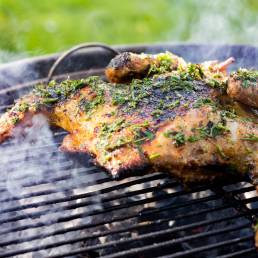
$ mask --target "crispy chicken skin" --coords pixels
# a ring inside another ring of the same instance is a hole
[[[140,54],[125,52],[113,58],[106,69],[105,73],[107,77],[110,82],[119,83],[129,82],[133,78],[143,78],[143,77],[156,72],[170,72],[175,70],[180,69],[184,70],[187,66],[186,61],[182,58],[169,52],[162,53],[154,55]],[[207,61],[201,64],[204,73],[209,76],[216,74],[225,74],[227,67],[235,61],[232,57],[220,63],[216,60],[211,61]]]
[[[186,67],[186,62],[182,58],[175,55],[169,52],[159,54],[155,55],[137,54],[128,52],[125,52],[112,59],[110,63],[106,69],[105,73],[110,82],[119,83],[129,82],[133,78],[142,78],[152,71],[149,69],[152,67],[159,68],[165,64],[167,69],[171,71],[176,70],[179,66]]]
[[[104,123],[111,124],[119,117],[107,117],[103,116],[103,111],[97,112],[92,120],[85,121],[84,125],[80,123],[75,131],[66,137],[61,148],[66,151],[85,152],[93,153],[97,163],[108,170],[115,176],[124,171],[146,167],[150,167],[155,170],[164,169],[170,172],[183,173],[185,169],[210,165],[227,165],[234,166],[238,171],[245,172],[250,168],[255,173],[258,163],[257,142],[247,141],[243,140],[245,135],[253,134],[257,135],[258,131],[255,125],[249,121],[249,123],[227,119],[226,122],[228,131],[214,138],[206,138],[178,146],[175,144],[175,140],[165,136],[167,132],[178,132],[188,139],[195,134],[192,129],[206,127],[209,122],[219,123],[220,119],[220,111],[213,112],[211,107],[206,106],[196,109],[191,109],[181,116],[177,116],[174,120],[165,121],[157,125],[158,129],[155,134],[154,139],[148,141],[141,145],[141,150],[131,144],[127,144],[116,149],[108,151],[107,159],[104,154],[106,150],[95,148],[100,138],[100,132],[95,128],[100,128],[100,124]],[[66,115],[74,112],[74,103],[72,101],[61,107],[57,107],[54,113],[56,117],[52,120],[55,124],[64,128],[69,131],[76,126],[74,124],[73,116]],[[116,142],[119,138],[127,136],[126,138],[129,142],[132,134],[128,127],[111,134],[110,142]],[[141,121],[136,117],[132,120],[134,125],[141,126]],[[190,180],[183,175],[179,175],[186,180]],[[64,107],[68,112],[64,115]],[[195,178],[197,181],[203,178]],[[87,127],[87,132],[85,132],[85,127]],[[125,119],[129,119],[125,115]]]
[[[239,70],[231,75],[228,82],[227,93],[230,97],[250,106],[257,108],[258,108],[258,72],[256,71],[249,71],[245,69],[239,69]]]
[[[126,68],[122,65],[111,72],[110,68],[122,58],[121,64],[128,53],[118,56],[113,60],[106,72],[109,79],[118,83],[107,83],[95,77],[76,81],[65,81],[60,84],[42,85],[28,95],[18,101],[11,110],[4,114],[0,119],[0,142],[13,135],[14,129],[25,125],[35,113],[42,113],[48,117],[50,123],[64,129],[70,133],[65,138],[60,149],[71,152],[83,152],[91,154],[97,164],[103,167],[115,177],[124,172],[143,169],[147,167],[152,171],[161,169],[173,174],[187,181],[211,180],[222,173],[209,173],[201,168],[216,165],[230,167],[241,173],[250,172],[255,180],[258,174],[258,140],[257,118],[240,107],[233,112],[234,103],[225,93],[227,79],[225,68],[233,60],[228,60],[224,63],[187,64],[180,59],[180,64],[173,67],[175,59],[152,66],[144,64],[142,70],[140,65],[133,62],[134,54],[130,54],[130,67],[126,62]],[[142,79],[128,80],[128,68],[133,66],[137,72],[132,74],[138,78],[138,71],[144,71],[146,77]],[[160,60],[167,60],[175,55],[167,54]],[[145,56],[146,61],[154,57]],[[127,84],[121,83],[126,78]]]
[[[30,94],[18,100],[16,104],[7,112],[3,114],[0,118],[0,143],[2,142],[6,139],[22,132],[22,128],[27,127],[25,126],[30,126],[31,122],[31,118],[37,113],[36,104],[38,97],[33,94]]]

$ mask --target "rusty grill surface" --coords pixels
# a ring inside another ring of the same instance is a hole
[[[66,132],[52,128],[50,132],[48,128],[43,127],[40,132],[29,131],[24,141],[11,140],[3,144],[0,149],[0,167],[1,171],[0,186],[0,257],[156,257],[228,257],[257,257],[254,245],[254,236],[253,225],[258,218],[258,199],[254,188],[246,178],[240,181],[233,178],[224,183],[199,185],[186,188],[172,177],[164,173],[145,174],[114,181],[103,171],[91,164],[88,157],[61,153],[58,148]],[[44,80],[48,70],[57,56],[50,56],[45,58],[31,60],[11,64],[0,69],[0,79],[1,83],[0,96],[1,112],[8,108],[14,99],[28,91],[36,80]],[[136,52],[156,52],[164,50],[171,50],[193,61],[205,59],[232,55],[244,61],[248,52],[253,56],[238,65],[257,68],[258,52],[256,48],[240,46],[222,46],[214,48],[214,52],[208,52],[209,46],[158,45],[154,46],[120,47],[119,50],[132,50]],[[103,75],[103,69],[111,57],[105,52],[96,49],[89,51],[83,51],[73,57],[59,69],[57,78],[66,78],[68,73],[71,77],[78,78],[91,74]],[[17,71],[21,66],[35,71],[29,79],[7,71]],[[10,83],[6,78],[11,78]]]

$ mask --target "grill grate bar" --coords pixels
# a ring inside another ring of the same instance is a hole
[[[253,248],[249,248],[239,251],[225,255],[219,256],[216,258],[228,258],[243,257],[248,254],[252,253],[254,255],[256,251],[255,247],[251,247]]]
[[[120,204],[108,207],[106,207],[104,211],[97,210],[93,210],[91,211],[78,213],[74,215],[70,216],[60,216],[57,220],[57,222],[61,222],[68,221],[72,218],[81,218],[82,215],[96,215],[100,213],[104,213],[119,209],[121,209],[131,207],[131,205],[136,206],[134,205],[144,204],[146,200],[151,199],[149,200],[155,201],[161,197],[151,197],[151,198],[134,201],[127,202],[126,204]],[[14,216],[2,219],[0,219],[0,223],[7,223],[25,219],[27,219],[29,215],[23,214]],[[68,210],[81,207],[84,207],[89,204],[86,202],[83,202],[79,203],[68,205],[62,208],[60,211]],[[149,187],[151,188],[147,188],[128,193],[123,197],[131,196],[135,194],[133,193],[140,194],[147,193],[151,192],[157,188],[155,187]],[[32,212],[30,214],[30,218],[36,218],[44,215],[51,211],[51,209],[49,210],[40,211]],[[168,194],[167,196],[173,197],[184,194],[190,194],[184,190]],[[160,189],[165,189],[175,185],[175,184],[176,183],[173,182],[166,184],[160,186]],[[95,204],[99,204],[99,202],[92,202]],[[57,209],[54,209],[54,213],[56,213]],[[102,203],[106,202],[102,199]]]
[[[190,217],[197,216],[204,214],[208,212],[213,212],[220,211],[226,209],[230,207],[229,205],[224,205],[215,208],[205,209],[195,212],[189,212],[188,214],[176,216],[173,218],[160,219],[152,222],[150,222],[147,224],[136,224],[132,226],[123,227],[122,229],[112,229],[107,231],[103,231],[99,233],[93,232],[90,236],[78,237],[73,237],[72,239],[68,239],[49,244],[39,246],[33,251],[46,249],[56,247],[58,246],[71,244],[73,243],[85,241],[90,239],[95,238],[106,236],[112,234],[119,233],[123,233],[132,230],[138,230],[142,228],[154,226],[166,223],[172,220],[188,218]],[[44,234],[39,234],[32,236],[24,238],[18,238],[0,242],[0,246],[5,246],[22,243],[32,241],[34,240],[46,238],[54,235],[51,233],[48,233]],[[196,225],[199,226],[201,225]],[[58,234],[53,234],[56,235]]]
[[[85,193],[81,194],[74,194],[70,196],[66,197],[61,197],[49,200],[38,202],[11,207],[9,207],[0,211],[0,214],[9,212],[22,210],[30,208],[36,208],[40,206],[40,207],[52,204],[55,204],[79,199],[92,197],[98,195],[99,198],[102,194],[103,194],[123,188],[131,186],[149,182],[150,181],[161,179],[168,177],[164,174],[154,174],[152,175],[148,175],[148,177],[145,177],[136,179],[126,182],[110,186],[110,187],[103,188],[99,190]],[[101,202],[105,202],[117,199],[117,200],[122,198],[131,196],[132,195],[136,195],[139,193],[135,192],[133,192],[125,196],[125,193],[116,195],[105,199],[105,198],[101,199]],[[96,201],[91,200],[82,204],[83,206],[87,205],[96,204]],[[170,187],[179,185],[176,181],[172,181]],[[144,190],[141,191],[144,193]],[[79,207],[75,207],[73,208],[77,208]],[[149,188],[148,191],[150,190]],[[63,211],[63,206],[62,209]]]
[[[189,192],[185,192],[185,191],[174,193],[163,196],[155,197],[151,197],[147,199],[133,202],[129,203],[129,205],[117,205],[112,207],[108,207],[105,212],[126,208],[131,207],[142,204],[149,203],[156,201],[167,199],[183,194],[188,194],[196,191],[196,189]],[[56,222],[57,223],[64,221],[71,220],[84,217],[85,216],[95,215],[99,214],[104,213],[104,211],[94,211],[90,213],[86,212],[83,212],[79,214],[75,215],[68,217],[70,216],[61,219]],[[45,223],[38,223],[34,224],[26,225],[22,226],[14,227],[10,230],[9,229],[1,232],[0,234],[11,233],[9,232],[14,232],[17,230],[22,230],[30,228],[34,228],[44,226],[47,224]],[[21,216],[15,219],[25,219],[28,217],[26,216]],[[37,216],[40,216],[40,212]],[[7,221],[5,222],[11,222],[9,221],[11,220]],[[35,218],[36,216],[36,215],[34,215]]]
[[[191,254],[198,253],[202,251],[211,250],[211,249],[233,244],[233,243],[237,243],[246,241],[251,240],[253,236],[251,235],[248,236],[227,241],[224,241],[220,243],[208,245],[202,248],[195,248],[190,251],[185,251],[185,253],[171,255],[171,256],[168,257],[174,258],[179,257],[183,257],[187,256]],[[149,251],[173,245],[194,239],[196,236],[192,237],[185,237],[185,239],[173,240],[163,242],[163,243],[150,246],[147,246],[143,248],[139,248],[136,252],[137,253],[145,251],[149,252]],[[222,230],[216,230],[202,234],[198,234],[201,238],[209,236],[213,236],[216,234],[222,234],[227,232],[232,231],[232,232],[239,229],[244,228],[244,226],[236,226],[238,227],[233,227]],[[112,258],[121,257],[119,256],[120,254],[118,252],[117,254],[111,255],[103,256],[103,258]],[[132,251],[134,250],[129,250],[131,251],[125,252],[126,257],[131,257],[132,252],[134,256],[135,252]],[[122,251],[121,254],[122,256]]]
[[[229,193],[231,192],[226,192],[224,189],[216,187],[211,187],[212,191],[219,195],[227,202],[231,203],[236,210],[241,211],[239,212],[246,211],[247,213],[247,217],[250,221],[255,222],[256,222],[257,218],[255,217],[257,216],[254,211],[249,209],[242,201],[239,196]]]
[[[252,202],[257,202],[258,200],[258,196],[253,197],[247,198],[242,200],[243,203],[246,204]]]
[[[65,171],[69,173],[67,174],[62,173],[61,177],[60,175],[52,177],[48,177],[47,179],[38,180],[37,182],[24,182],[26,183],[20,186],[24,188],[28,187],[32,187],[42,185],[44,184],[55,183],[59,181],[70,180],[74,178],[74,173],[82,178],[87,176],[96,174],[94,175],[100,174],[105,176],[108,178],[103,172],[94,166],[92,167],[87,167],[89,168],[81,167],[75,169],[73,168]],[[33,193],[29,193],[31,194],[20,194],[18,198],[18,196],[9,196],[8,198],[4,198],[0,199],[0,202],[4,202],[8,200],[18,200],[37,196]],[[64,187],[64,188],[56,190],[57,191],[53,190],[53,193],[57,193],[61,190],[65,191],[71,189],[71,187]],[[85,181],[81,180],[82,185],[78,184],[78,186],[84,186]],[[44,191],[39,191],[40,195],[44,195]],[[0,189],[0,192],[5,192],[4,189]],[[87,179],[86,182],[88,182]],[[49,194],[49,192],[46,193]]]
[[[1,183],[4,188],[6,186],[6,182],[8,179],[13,181],[19,183],[23,181],[29,180],[35,184],[35,183],[39,182],[39,180],[35,181],[32,180],[35,178],[31,177],[32,175],[25,172],[24,175],[17,175],[17,173],[12,170],[6,169],[5,173],[7,173],[2,177],[5,179],[0,179],[0,186],[1,188]],[[65,170],[69,170],[69,169],[73,164],[73,162],[72,161],[60,160],[60,158],[54,158],[56,159],[51,159],[51,162],[59,162],[63,161],[54,169]],[[45,167],[46,171],[44,171],[44,176],[49,176],[53,171],[50,169],[52,168],[46,168]],[[38,167],[39,166],[29,162],[28,161],[28,165],[30,169],[34,167],[36,171]],[[12,169],[14,169],[16,166],[16,169],[20,167],[19,166],[17,163]]]
[[[248,235],[248,236],[243,237],[225,241],[221,242],[222,243],[211,244],[203,247],[195,248],[189,251],[186,251],[178,253],[171,255],[163,256],[158,258],[172,258],[187,257],[190,255],[204,251],[211,250],[217,248],[226,246],[239,243],[242,242],[249,241],[253,239],[253,237],[252,235]],[[114,257],[116,256],[105,256],[105,258],[109,258]]]
[[[196,204],[208,201],[216,200],[220,197],[213,195],[211,196],[202,198],[195,200],[191,200],[187,202],[184,203],[171,206],[167,206],[158,208],[151,211],[136,213],[132,215],[120,216],[107,221],[103,221],[100,223],[94,224],[96,223],[88,224],[90,225],[75,226],[68,229],[58,230],[51,234],[53,235],[56,234],[63,234],[70,231],[74,231],[92,227],[120,221],[124,220],[129,219],[135,218],[139,216],[144,216],[153,214],[157,213],[161,211],[171,210],[184,207],[187,207],[193,204]],[[11,228],[13,229],[8,229],[0,232],[0,235],[18,231],[25,230],[32,228],[37,228],[41,227],[46,226],[46,223],[34,223],[36,224],[31,224],[14,227]],[[165,200],[171,198],[171,196],[165,195],[166,196],[161,196],[158,198],[151,197],[153,198],[144,199],[147,201],[144,203],[151,203],[157,201]],[[85,218],[88,214],[89,213],[82,213],[82,214]],[[70,220],[78,218],[74,216]],[[137,205],[136,203],[135,206]]]
[[[245,214],[236,215],[224,218],[211,220],[201,221],[203,222],[192,223],[188,225],[180,226],[169,229],[162,230],[155,232],[140,235],[136,237],[132,238],[115,241],[111,241],[107,243],[103,244],[98,244],[90,246],[91,247],[84,248],[67,253],[68,254],[64,253],[53,257],[61,257],[71,255],[75,255],[81,253],[83,253],[94,250],[106,248],[123,244],[129,244],[130,242],[151,239],[159,237],[177,232],[202,226],[209,225],[241,217]],[[196,239],[197,237],[201,237],[210,236],[219,232],[224,233],[244,228],[250,225],[249,223],[244,223],[239,226],[235,226],[213,231],[197,234],[190,237],[184,237],[176,239],[174,243],[178,242],[178,243],[192,239]],[[29,248],[17,251],[6,253],[3,255],[8,256],[12,256],[20,254],[29,252],[38,251],[39,247]]]
[[[134,248],[128,249],[130,250],[115,253],[115,254],[104,256],[103,257],[107,258],[124,257],[122,256],[128,257],[134,255],[133,258],[137,254],[141,253],[146,250],[147,252],[164,247],[169,245],[169,246],[188,241],[193,240],[224,233],[231,232],[245,228],[251,225],[248,223],[244,223],[237,226],[231,226],[223,228],[224,229],[212,230],[207,232],[191,235],[193,236],[184,237],[163,242],[149,245],[145,245],[144,247]],[[66,256],[80,254],[105,247],[117,246],[121,244],[128,244],[133,241],[137,241],[146,240],[147,238],[156,239],[164,235],[170,234],[176,231],[176,227],[172,229],[163,230],[146,234],[141,235],[133,238],[115,241],[111,241],[111,242],[88,247],[75,250],[68,253],[64,253],[52,256],[50,256],[51,258],[64,257]],[[187,227],[188,226],[182,226],[180,230]],[[219,222],[224,220],[218,219]],[[189,226],[192,227],[193,223]],[[206,222],[209,224],[211,222]]]
[[[94,166],[90,167],[82,167],[74,169],[74,168],[64,171],[69,173],[63,175],[63,172],[61,176],[51,177],[46,178],[48,179],[39,180],[35,182],[28,182],[22,185],[21,183],[21,187],[28,187],[37,186],[43,184],[54,183],[58,181],[62,181],[74,178],[73,174],[75,173],[80,176],[81,177],[86,177],[86,179],[89,175],[100,174],[104,177],[106,177],[106,181],[104,182],[113,182],[111,178],[106,175],[103,171],[99,170],[99,168],[98,168]],[[34,193],[25,194],[21,194],[17,197],[18,196],[12,196],[8,195],[8,197],[2,198],[1,197],[0,202],[8,202],[14,200],[19,200],[28,198],[33,197],[47,195],[64,191],[64,192],[71,189],[71,185],[69,183],[69,187],[64,187],[57,190],[52,189],[50,190],[41,191]],[[80,184],[76,184],[75,186],[82,186],[80,187],[90,186],[89,181],[85,184],[84,180],[80,179]],[[5,192],[8,190],[4,189],[0,189],[0,194],[1,192]],[[101,183],[97,180],[94,182],[99,184]],[[141,178],[147,178],[146,175],[145,176],[141,176]],[[163,175],[162,173],[158,173],[158,174]],[[206,186],[208,191],[208,186]],[[99,193],[99,189],[97,192]],[[167,174],[166,176],[163,177],[167,177]]]
[[[108,224],[121,221],[135,218],[143,216],[143,213],[139,212],[141,213],[135,213],[131,215],[123,216],[107,220],[102,220],[101,222],[88,224],[84,225],[71,227],[69,229],[65,229],[57,230],[51,233],[51,235],[57,235],[67,233],[73,231],[75,231],[98,226],[103,226],[104,224]],[[148,209],[148,212],[144,212],[144,215],[151,215],[159,213],[165,211],[182,208],[183,207],[187,207],[192,205],[210,201],[215,200],[219,197],[213,196],[209,196],[211,197],[205,197],[201,199],[195,200],[190,201],[179,205],[176,205],[161,207],[157,209],[154,209],[150,211]],[[29,229],[25,226],[24,226],[20,228],[20,230],[24,230]],[[187,217],[187,214],[183,216]],[[36,227],[32,227],[30,228],[34,228]]]
[[[254,189],[256,188],[252,185],[253,186],[243,187],[239,189],[227,191],[225,192],[228,193],[230,192],[232,195],[236,195],[246,193],[252,191],[256,190]]]
[[[71,191],[71,187],[75,187],[72,189],[76,189],[78,187],[86,187],[93,186],[97,184],[101,184],[109,182],[112,180],[111,178],[106,176],[106,175],[102,173],[99,175],[103,176],[100,178],[96,178],[91,180],[79,182],[71,182],[74,183],[67,186],[67,184],[61,187],[60,185],[59,188],[58,190],[50,189],[34,192],[36,193],[32,193],[28,196],[30,197],[42,195],[47,195],[55,193],[59,193],[61,192],[66,193],[68,190],[69,192]],[[37,184],[33,185],[29,184],[25,186],[24,187],[38,186]],[[8,197],[5,197],[4,200],[9,200]],[[65,179],[61,179],[63,180],[57,180],[60,181],[65,181]],[[99,174],[99,171],[96,173],[94,174]],[[50,184],[48,181],[46,184]],[[44,184],[40,184],[40,185],[44,185]]]

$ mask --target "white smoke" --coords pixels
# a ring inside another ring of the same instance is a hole
[[[93,198],[95,204],[68,210],[64,207],[74,204],[78,204],[83,200],[79,199],[71,202],[66,201],[56,205],[45,205],[37,207],[37,203],[45,202],[50,200],[64,198],[70,195],[81,194],[89,191],[88,187],[82,188],[81,183],[95,182],[95,174],[87,175],[87,168],[83,167],[75,161],[67,160],[66,156],[59,151],[53,136],[53,132],[50,128],[47,120],[45,116],[39,114],[32,117],[32,125],[22,130],[17,128],[14,132],[14,139],[9,143],[5,143],[0,146],[0,168],[2,174],[0,184],[0,189],[1,193],[0,202],[1,207],[0,220],[9,219],[16,216],[23,216],[24,219],[12,222],[2,223],[0,231],[0,242],[4,240],[21,239],[42,234],[47,234],[50,236],[45,238],[9,246],[4,249],[0,249],[0,253],[4,253],[15,249],[33,248],[43,245],[65,240],[67,236],[63,235],[51,236],[51,232],[58,230],[77,226],[83,223],[90,223],[91,219],[88,215],[82,219],[77,219],[61,223],[57,223],[59,218],[66,216],[68,217],[77,214],[82,214],[90,210],[96,210],[101,209],[101,202],[97,195]],[[27,254],[18,257],[45,257],[51,254],[72,250],[70,249],[79,245],[67,245],[60,248],[48,249],[31,254]],[[34,225],[41,222],[42,226],[25,230],[19,230],[4,234],[13,228],[19,228],[25,225]],[[7,209],[34,204],[35,207],[19,209],[14,213]],[[56,178],[64,176],[64,172],[73,178],[70,180],[64,180],[56,181]],[[77,231],[70,233],[69,237],[72,239],[71,233],[76,236],[88,233]],[[54,192],[53,194],[43,195],[36,194],[45,190]],[[43,215],[38,218],[31,218],[31,214],[43,212]],[[84,171],[86,175],[78,176],[78,171]],[[10,198],[18,198],[17,201],[7,200]],[[29,195],[34,195],[36,197],[24,198]],[[66,167],[73,167],[66,171]],[[6,236],[2,239],[3,234]],[[40,182],[45,181],[45,183]]]

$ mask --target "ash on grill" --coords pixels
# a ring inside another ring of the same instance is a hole
[[[87,157],[83,155],[70,155],[58,152],[58,146],[66,133],[49,127],[42,115],[34,118],[33,127],[29,129],[22,139],[11,140],[0,147],[0,167],[2,175],[0,182],[0,257],[7,257],[142,257],[194,257],[198,258],[207,257],[257,257],[254,245],[254,234],[252,225],[257,218],[258,202],[254,187],[246,180],[220,184],[196,185],[190,188],[184,187],[175,179],[164,173],[146,174],[140,176],[114,181],[106,173],[91,165]],[[9,97],[8,103],[2,103],[1,112],[10,103],[10,99],[16,98],[19,93],[14,89]]]

